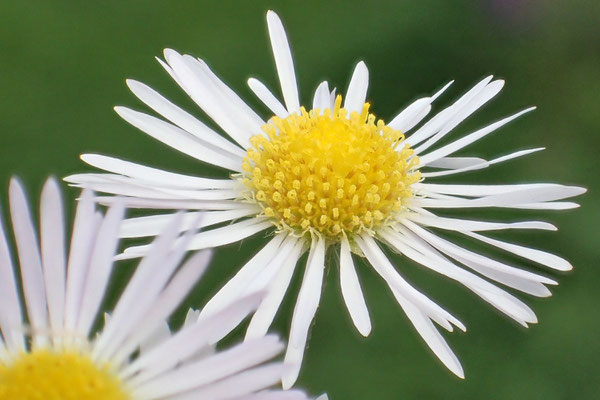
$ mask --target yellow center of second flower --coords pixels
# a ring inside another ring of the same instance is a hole
[[[257,135],[251,138],[251,146],[243,163],[244,183],[250,190],[253,198],[280,229],[290,229],[301,235],[313,231],[336,242],[343,234],[352,235],[364,229],[373,229],[390,222],[412,196],[411,185],[420,179],[420,172],[413,171],[418,161],[411,148],[403,142],[405,137],[400,131],[394,130],[369,112],[369,104],[365,103],[361,113],[349,113],[341,106],[341,96],[337,96],[334,109],[306,111],[303,107],[300,114],[292,114],[284,119],[273,116],[263,128],[266,135]]]
[[[0,400],[126,400],[131,398],[124,390],[118,377],[110,371],[108,367],[99,367],[89,357],[73,351],[56,352],[49,350],[37,350],[30,353],[23,353],[7,364],[0,363]]]

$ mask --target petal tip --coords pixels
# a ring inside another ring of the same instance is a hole
[[[9,194],[11,197],[15,195],[16,191],[20,192],[24,195],[24,187],[21,178],[15,175],[10,176],[9,187]]]
[[[55,192],[59,192],[60,191],[60,187],[57,180],[55,176],[51,175],[46,179],[46,180],[43,186],[42,192],[51,191]]]
[[[142,86],[142,83],[136,80],[131,78],[127,78],[125,81],[127,86],[133,91],[134,89],[139,87]]]
[[[360,325],[362,326],[357,326],[357,329],[362,336],[366,338],[367,337],[369,336],[372,330],[372,326],[369,321],[369,323],[365,324]]]

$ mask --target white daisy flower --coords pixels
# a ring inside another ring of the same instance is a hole
[[[453,231],[543,266],[562,271],[572,269],[567,261],[555,255],[482,235],[482,231],[511,229],[556,230],[552,224],[536,221],[510,222],[484,221],[440,216],[433,210],[494,207],[541,210],[562,210],[578,206],[564,199],[584,193],[585,189],[555,184],[472,185],[435,183],[437,178],[489,167],[542,149],[521,150],[490,160],[454,154],[534,108],[522,110],[446,144],[439,144],[464,120],[499,93],[505,82],[488,77],[424,123],[433,103],[451,84],[431,95],[414,101],[386,124],[371,114],[367,100],[368,70],[363,61],[357,64],[343,99],[323,81],[315,90],[312,106],[301,107],[290,48],[280,18],[272,11],[267,13],[268,28],[283,98],[282,104],[262,82],[252,78],[247,84],[273,114],[266,122],[212,72],[205,61],[165,49],[165,61],[158,60],[175,81],[232,140],[228,140],[144,84],[129,79],[128,85],[137,97],[165,119],[117,106],[117,113],[134,126],[167,145],[202,162],[231,170],[231,179],[211,179],[165,171],[106,156],[88,154],[81,156],[85,162],[110,173],[73,175],[65,179],[74,185],[123,196],[128,207],[186,210],[185,229],[194,228],[197,212],[205,212],[203,223],[214,227],[196,235],[186,248],[193,250],[226,245],[266,230],[271,237],[266,245],[216,294],[201,314],[210,316],[242,294],[263,288],[268,293],[254,314],[247,331],[248,340],[266,335],[303,253],[308,249],[309,255],[293,315],[285,361],[298,367],[288,370],[282,380],[287,389],[297,380],[309,329],[318,307],[325,268],[325,258],[327,250],[339,253],[340,284],[346,306],[357,330],[366,337],[371,331],[371,322],[351,254],[365,258],[384,281],[425,342],[452,372],[463,378],[463,368],[432,322],[451,332],[455,326],[464,331],[465,325],[406,281],[382,250],[382,244],[429,269],[456,280],[520,324],[537,323],[535,313],[519,299],[490,281],[536,296],[550,296],[547,286],[557,284],[555,280],[465,249],[444,238],[444,231]],[[170,218],[170,213],[126,220],[119,231],[122,237],[140,237],[156,235]],[[137,257],[147,253],[147,245],[128,248],[122,257]],[[113,198],[104,196],[102,202],[111,203]]]
[[[301,391],[287,391],[268,389],[279,382],[284,367],[282,362],[264,363],[280,354],[284,346],[277,336],[269,335],[215,353],[210,344],[261,304],[262,294],[250,294],[197,323],[199,312],[190,312],[184,327],[171,334],[165,321],[185,297],[205,269],[210,257],[210,251],[199,252],[178,268],[191,235],[187,235],[176,244],[181,217],[176,217],[156,240],[120,296],[110,316],[105,316],[104,328],[97,330],[98,318],[108,287],[124,208],[118,202],[103,215],[95,209],[91,192],[84,192],[77,208],[69,254],[65,254],[65,229],[59,188],[55,180],[48,180],[43,190],[40,208],[40,238],[39,242],[22,186],[14,178],[10,184],[10,210],[20,265],[20,280],[15,276],[4,229],[0,223],[0,398],[25,400],[44,399],[78,400],[205,399],[308,399]],[[20,301],[19,280],[22,284],[24,303]]]

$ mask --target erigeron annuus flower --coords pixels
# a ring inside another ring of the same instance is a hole
[[[276,336],[270,335],[217,352],[210,344],[259,305],[263,294],[255,293],[244,297],[199,322],[197,311],[190,310],[183,328],[171,333],[165,321],[178,306],[201,275],[209,261],[209,251],[199,252],[179,267],[189,235],[176,244],[181,217],[176,217],[155,241],[122,293],[100,332],[95,327],[109,283],[118,237],[117,233],[123,216],[123,206],[117,203],[103,215],[95,209],[91,193],[85,191],[78,205],[68,257],[65,253],[64,221],[59,189],[55,180],[48,180],[43,191],[40,209],[40,235],[39,242],[21,183],[12,179],[10,186],[10,210],[16,242],[24,300],[22,305],[4,227],[0,227],[0,399],[91,400],[225,399],[248,400],[308,399],[301,391],[286,392],[269,388],[279,382],[284,367],[281,362],[265,363],[279,354],[285,347]],[[26,327],[23,313],[29,322]]]
[[[478,232],[511,229],[556,230],[552,224],[537,221],[497,222],[445,217],[431,210],[492,207],[543,210],[569,209],[578,205],[562,200],[583,193],[585,189],[554,184],[475,185],[435,183],[437,178],[480,169],[542,149],[520,150],[491,160],[453,155],[533,108],[525,109],[443,145],[438,144],[464,120],[499,93],[505,82],[487,77],[424,124],[433,103],[450,84],[433,95],[416,100],[387,123],[373,115],[366,100],[369,73],[363,61],[357,64],[343,99],[323,81],[315,91],[311,107],[301,107],[290,48],[281,21],[273,11],[266,14],[284,105],[256,78],[247,82],[272,115],[266,122],[213,73],[204,61],[166,49],[161,64],[177,83],[232,140],[227,140],[144,84],[131,80],[127,83],[135,95],[165,120],[120,106],[115,110],[128,122],[171,147],[198,160],[231,170],[231,179],[214,179],[173,173],[105,156],[89,154],[81,156],[85,162],[110,173],[73,175],[65,179],[74,185],[123,196],[128,207],[186,210],[186,229],[191,228],[199,212],[205,213],[203,223],[215,227],[195,235],[187,247],[192,250],[228,244],[266,230],[271,236],[267,244],[215,295],[202,312],[201,318],[210,316],[242,294],[262,288],[268,293],[251,319],[246,336],[248,340],[265,335],[271,325],[303,253],[309,251],[301,287],[293,313],[285,362],[298,367],[289,369],[283,377],[284,387],[289,388],[297,379],[309,329],[319,304],[325,269],[339,267],[342,294],[353,323],[365,337],[371,332],[370,319],[351,254],[366,258],[385,283],[425,342],[452,372],[463,378],[463,368],[432,322],[452,332],[454,326],[465,331],[464,324],[406,281],[382,250],[382,244],[425,267],[463,284],[490,304],[524,326],[538,321],[529,306],[490,280],[535,296],[550,296],[547,286],[558,283],[552,279],[468,250],[444,238],[443,231],[453,231],[538,264],[557,270],[571,270],[571,264],[556,255],[496,239]],[[122,237],[153,237],[171,217],[169,213],[126,220],[120,231]],[[127,248],[123,257],[138,257],[149,251],[146,245]],[[338,252],[340,265],[325,265],[326,251]],[[104,196],[101,201],[111,203],[114,197]]]

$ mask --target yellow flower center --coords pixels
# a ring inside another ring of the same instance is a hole
[[[243,180],[251,194],[251,198],[261,206],[265,215],[272,218],[276,226],[281,229],[290,229],[301,235],[310,232],[319,233],[331,240],[338,241],[343,234],[352,235],[364,229],[373,229],[391,222],[412,196],[411,185],[420,179],[420,173],[414,169],[418,161],[411,148],[403,142],[404,135],[388,126],[369,112],[369,104],[365,102],[361,114],[354,112],[349,115],[346,109],[340,108],[341,96],[337,96],[334,109],[305,111],[302,107],[300,114],[292,114],[284,119],[273,116],[263,128],[267,136],[257,135],[251,138],[251,146],[243,163]]]
[[[24,353],[18,356],[11,362],[0,366],[0,400],[126,400],[131,398],[123,388],[122,383],[116,375],[110,371],[109,366],[101,367],[92,362],[91,358],[74,351],[55,352],[50,350],[37,350],[30,353]]]

